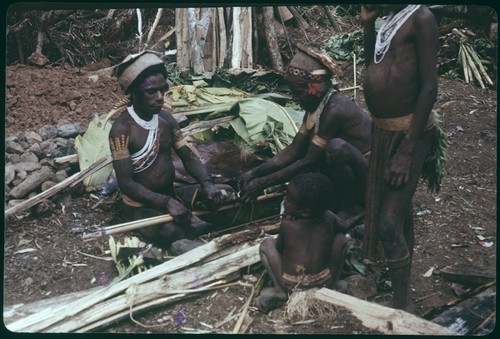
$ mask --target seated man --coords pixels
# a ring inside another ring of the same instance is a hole
[[[329,202],[334,195],[334,190],[331,182],[326,176],[319,173],[305,173],[295,176],[288,185],[284,202],[285,216],[280,226],[279,233],[276,239],[270,238],[263,241],[260,246],[260,258],[273,283],[273,287],[264,289],[255,302],[256,306],[266,313],[285,304],[288,298],[288,294],[293,288],[323,286],[341,290],[345,288],[345,281],[339,280],[347,252],[347,241],[341,219],[328,209]]]
[[[173,186],[175,176],[171,150],[175,150],[189,174],[200,184],[202,194],[216,206],[222,201],[222,193],[213,183],[197,154],[196,150],[189,145],[183,135],[177,122],[170,113],[162,109],[164,101],[164,94],[168,89],[166,69],[162,60],[153,53],[146,52],[126,60],[116,67],[116,74],[120,85],[131,101],[131,105],[114,122],[109,134],[109,140],[114,167],[119,187],[122,193],[123,215],[124,219],[133,220],[143,219],[168,213],[173,216],[173,222],[149,226],[138,230],[147,238],[162,247],[169,247],[173,241],[186,238],[192,239],[208,231],[207,224],[193,218],[189,209],[178,198]]]
[[[368,162],[366,158],[370,152],[371,136],[371,119],[355,102],[338,92],[331,84],[332,71],[318,59],[303,52],[299,51],[290,62],[285,77],[294,97],[306,112],[302,125],[290,145],[265,163],[242,174],[239,181],[242,199],[246,202],[252,202],[267,187],[287,182],[297,173],[318,169],[332,180],[338,197],[342,197],[341,201],[333,202],[332,210],[352,226],[362,218],[365,198]]]

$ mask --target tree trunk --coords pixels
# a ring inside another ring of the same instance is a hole
[[[262,7],[263,24],[265,28],[266,36],[266,42],[273,69],[280,74],[283,70],[283,62],[281,57],[279,45],[277,36],[275,32],[274,19],[274,14],[273,7]]]

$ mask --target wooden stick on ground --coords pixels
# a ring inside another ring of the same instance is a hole
[[[94,238],[102,236],[125,232],[153,225],[173,221],[173,217],[169,214],[138,220],[123,223],[105,227],[101,228],[101,230],[83,235],[83,238]],[[277,192],[264,195],[258,197],[256,201],[262,201],[278,197],[284,194],[281,192]],[[220,207],[218,210],[219,211],[225,210],[237,207],[241,205],[239,202],[235,204],[225,205]],[[210,211],[196,211],[192,212],[192,216],[200,216],[205,215],[211,213]]]
[[[362,321],[364,326],[387,334],[406,335],[457,335],[457,333],[437,324],[418,317],[410,313],[380,305],[356,298],[349,295],[325,288],[321,288],[315,294],[315,298],[327,302],[340,306],[345,308]]]
[[[96,172],[111,163],[112,161],[111,157],[104,157],[99,160],[84,170],[76,173],[47,190],[10,208],[5,211],[5,217],[25,210],[39,203],[47,198],[52,196],[69,187],[73,187],[79,183],[83,180],[88,176]]]

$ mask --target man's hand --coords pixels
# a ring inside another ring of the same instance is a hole
[[[206,181],[201,184],[201,191],[205,198],[209,201],[213,203],[212,206],[208,206],[210,210],[214,209],[222,203],[223,199],[223,195],[220,189],[219,189],[210,181]]]
[[[240,175],[240,176],[238,179],[238,190],[242,192],[244,192],[246,185],[247,187],[248,182],[252,180],[253,176],[251,173],[251,171],[248,171],[244,173]]]
[[[378,9],[373,5],[361,5],[361,9],[360,18],[362,22],[370,22],[374,20],[378,17],[379,13]]]
[[[264,186],[259,178],[254,179],[246,182],[242,190],[241,191],[241,195],[240,197],[243,202],[248,203],[255,202],[257,198],[262,192],[265,187]]]
[[[412,158],[411,154],[404,153],[398,151],[389,162],[388,166],[386,168],[384,175],[385,180],[390,184],[395,187],[399,187],[404,184],[407,183],[410,177],[410,173]]]
[[[167,203],[167,209],[169,213],[173,218],[175,223],[181,226],[185,226],[190,225],[191,219],[191,211],[187,208],[181,203],[175,199],[174,198],[170,198]]]

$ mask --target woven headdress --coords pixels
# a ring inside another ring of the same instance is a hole
[[[342,72],[332,59],[326,54],[309,47],[298,44],[298,51],[291,60],[287,68],[285,76],[290,79],[291,78],[308,82],[320,82],[331,79],[332,75],[341,76]]]
[[[118,77],[118,82],[122,89],[126,92],[129,87],[138,77],[142,72],[150,67],[163,64],[162,60],[152,52],[144,51],[138,54],[132,54],[128,56],[119,64],[115,67],[114,74]]]

